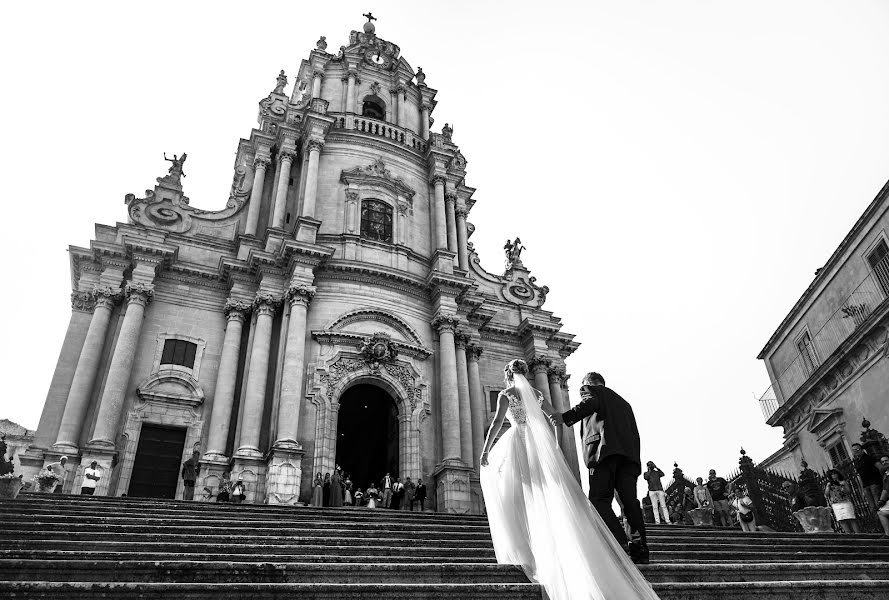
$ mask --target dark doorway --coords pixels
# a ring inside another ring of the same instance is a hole
[[[387,471],[393,477],[399,476],[399,432],[397,408],[393,398],[382,389],[374,385],[362,384],[349,389],[341,396],[338,416],[336,461],[350,476],[356,487],[366,488],[370,482],[378,484]]]
[[[128,496],[163,498],[174,499],[178,482],[187,429],[147,424],[143,424],[141,430],[128,491]]]

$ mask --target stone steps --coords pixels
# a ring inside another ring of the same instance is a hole
[[[0,597],[87,599],[102,598],[215,598],[225,597],[325,599],[344,598],[460,600],[464,598],[541,599],[541,587],[528,582],[520,568],[496,563],[485,517],[355,508],[327,509],[282,506],[222,505],[192,502],[24,494],[17,501],[0,501]],[[649,528],[652,564],[641,569],[662,599],[769,600],[812,599],[869,600],[889,598],[889,542],[875,535],[764,533],[743,534],[737,529],[661,525]]]

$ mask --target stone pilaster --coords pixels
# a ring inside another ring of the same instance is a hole
[[[470,338],[464,332],[459,332],[455,334],[456,362],[456,375],[459,400],[461,455],[463,462],[468,465],[474,465],[476,461],[473,450],[472,427],[472,418],[466,348]]]
[[[121,415],[143,324],[145,309],[153,297],[153,287],[150,283],[130,283],[126,284],[125,291],[127,299],[126,311],[108,371],[92,438],[88,445],[94,450],[113,450],[116,442]]]
[[[273,318],[279,300],[270,294],[258,292],[253,303],[253,309],[257,316],[245,395],[240,437],[235,457],[260,459],[262,455],[259,446],[267,383]]]
[[[201,463],[218,462],[227,464],[226,447],[235,396],[237,371],[243,326],[251,307],[246,303],[229,300],[223,308],[227,322],[218,372],[208,434],[207,449]]]
[[[350,71],[347,75],[346,105],[346,113],[355,113],[355,86],[357,78],[357,74],[353,71]]]
[[[303,451],[297,439],[302,401],[304,394],[306,327],[308,307],[315,293],[314,287],[299,284],[290,286],[285,295],[285,300],[290,303],[291,311],[288,325],[279,402],[276,440],[269,456],[268,469],[268,503],[294,504],[298,501],[300,489]]]
[[[270,165],[270,159],[263,156],[257,156],[254,161],[254,178],[249,203],[246,223],[245,226],[245,234],[253,236],[257,234],[257,228],[262,199],[262,195],[267,167]]]
[[[482,351],[481,346],[471,344],[466,347],[466,353],[468,364],[469,385],[472,423],[473,459],[472,464],[477,471],[479,467],[479,459],[484,446],[485,434],[485,428],[487,420],[487,413],[484,394],[480,378],[479,361]]]
[[[307,175],[306,180],[302,216],[313,219],[315,215],[319,163],[320,155],[324,145],[323,140],[311,139],[306,144],[305,148],[308,153]]]
[[[436,236],[435,239],[436,248],[441,249],[448,249],[447,222],[445,203],[445,187],[446,179],[441,175],[434,175],[431,180],[434,187],[433,203],[432,212],[434,217],[435,231]]]
[[[312,98],[321,98],[321,87],[323,79],[323,71],[315,70],[313,73],[312,94]]]
[[[468,235],[466,218],[468,213],[465,207],[457,206],[455,210],[456,220],[457,249],[458,259],[458,263],[460,270],[469,271],[468,254]]]
[[[456,194],[447,193],[445,196],[446,218],[447,228],[447,247],[449,251],[457,253],[457,227],[456,223],[455,210],[457,198]]]
[[[272,225],[275,228],[282,228],[284,224],[287,200],[287,195],[292,164],[295,157],[295,152],[284,150],[279,153],[279,172],[275,197]]]
[[[94,307],[93,314],[74,374],[55,444],[52,450],[62,453],[77,454],[84,420],[92,395],[111,316],[115,304],[119,302],[122,295],[119,289],[109,287],[93,289],[92,296]]]
[[[427,140],[429,139],[430,129],[429,121],[431,109],[430,105],[424,102],[420,107],[420,135],[422,139]]]

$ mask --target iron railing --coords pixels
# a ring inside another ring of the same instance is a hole
[[[765,420],[768,420],[777,410],[779,406],[778,400],[772,386],[770,386],[762,395],[759,399],[760,406]]]
[[[777,385],[785,402],[805,383],[818,367],[840,347],[867,319],[874,311],[884,303],[889,295],[889,255],[873,267],[866,277],[842,303],[831,316],[810,338],[804,342],[795,359],[777,378]],[[767,398],[768,390],[759,400],[767,420],[783,402]]]

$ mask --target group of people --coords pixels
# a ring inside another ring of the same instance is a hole
[[[417,505],[420,511],[425,510],[426,487],[421,478],[415,483],[408,476],[403,483],[400,477],[393,477],[387,472],[377,485],[372,482],[364,489],[355,486],[349,474],[343,471],[337,464],[333,473],[326,473],[323,478],[321,472],[317,473],[313,483],[311,506],[322,507],[364,506],[370,508],[381,508],[413,511]]]

